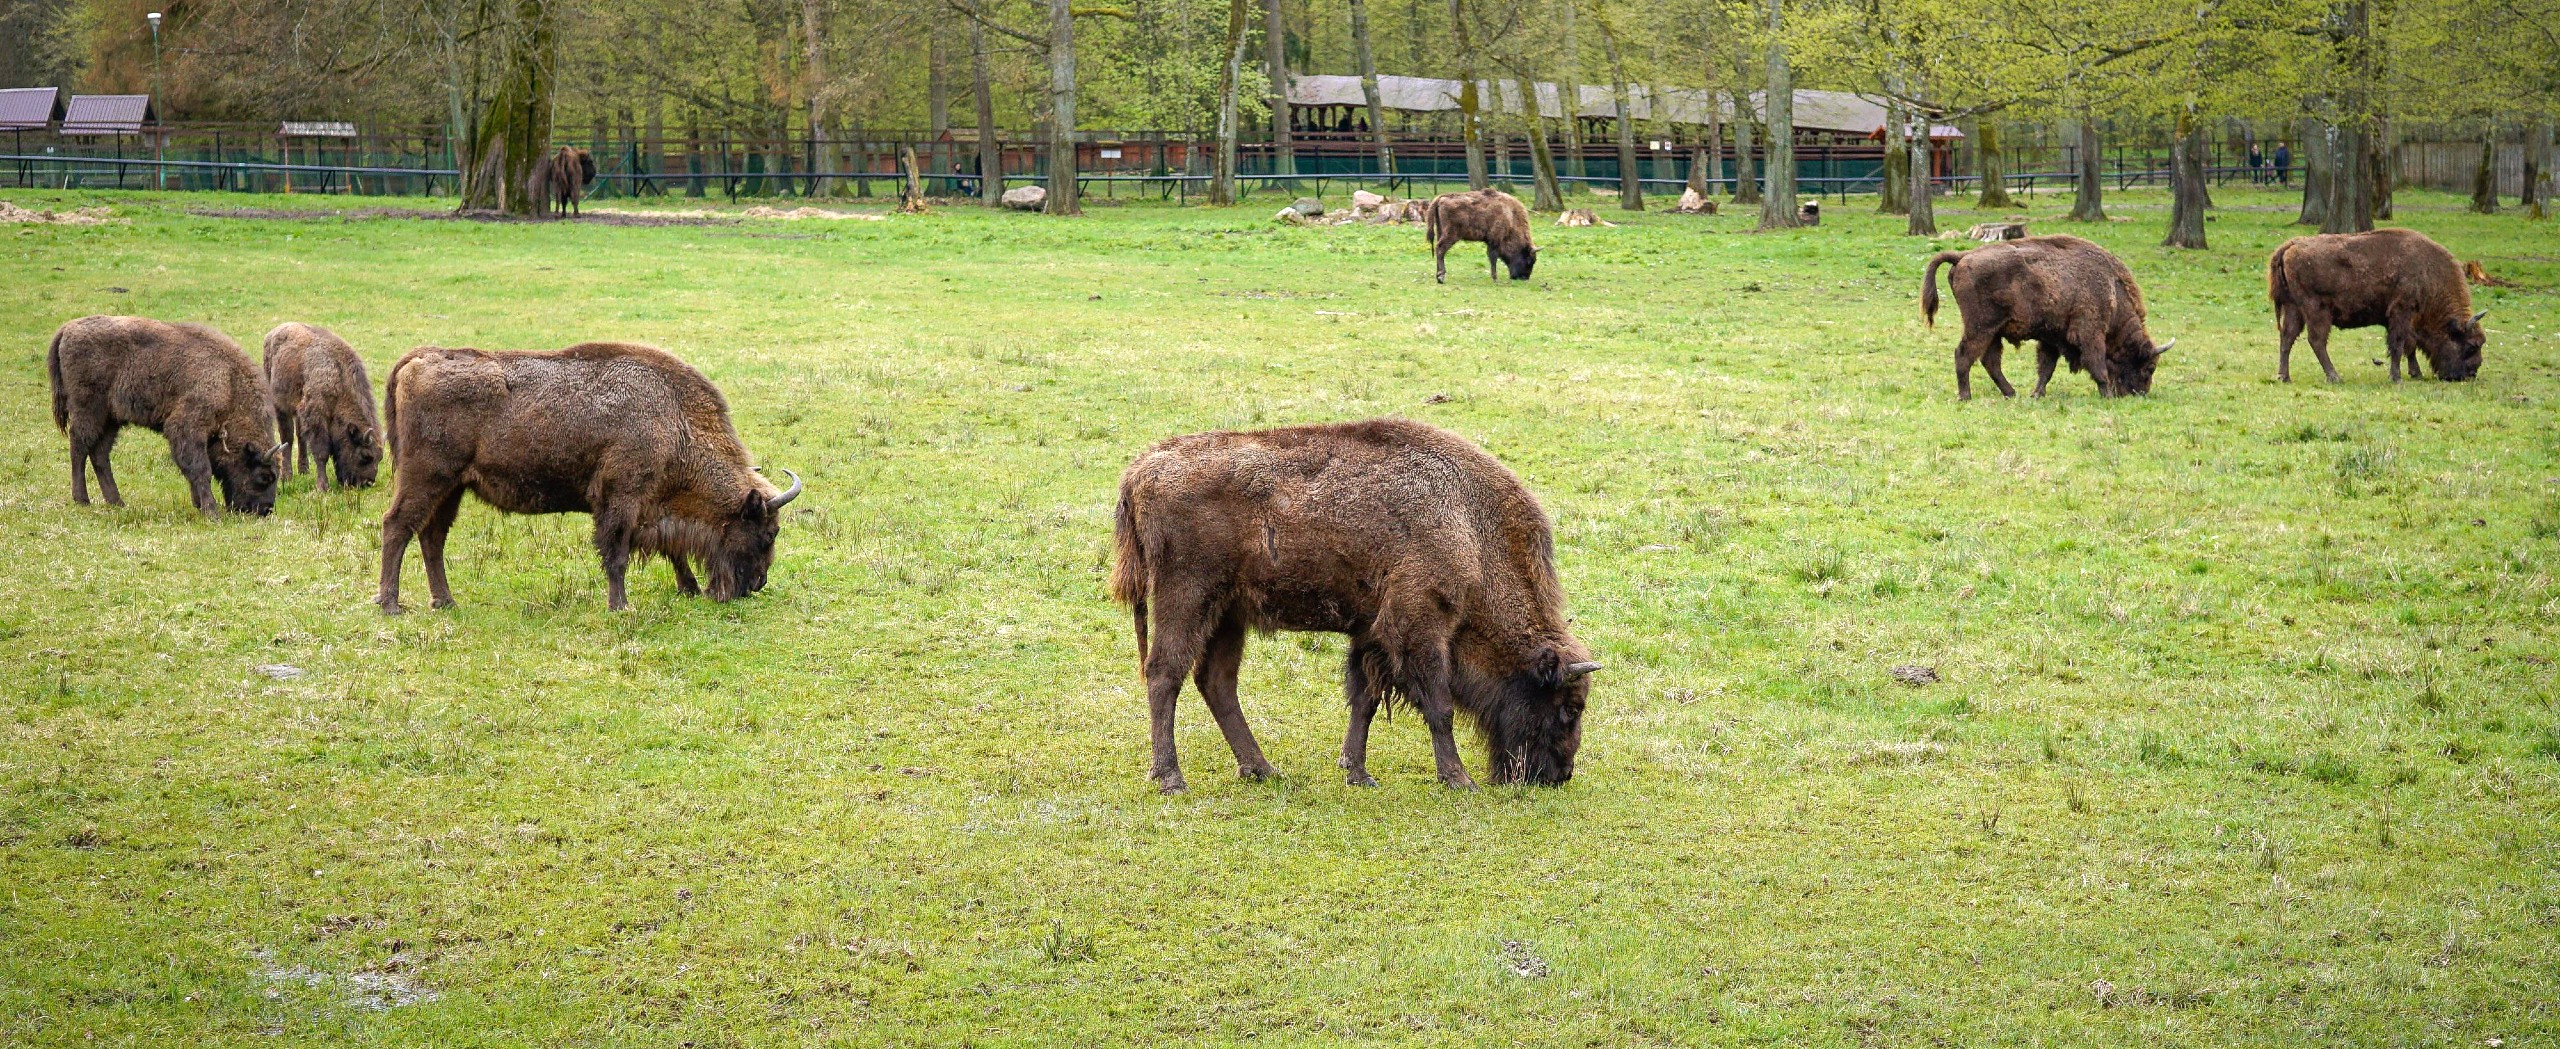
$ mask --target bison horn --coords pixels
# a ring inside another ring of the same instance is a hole
[[[1584,661],[1569,664],[1563,668],[1563,677],[1568,681],[1579,679],[1601,669],[1602,663],[1591,661]]]
[[[2174,347],[2178,340],[2175,337],[2160,344],[2155,351],[2155,355],[2160,354],[2164,354]]]
[[[783,472],[790,476],[791,484],[787,489],[772,498],[768,503],[768,509],[777,511],[798,497],[804,488],[799,475],[787,468],[782,468]]]
[[[285,447],[285,442],[280,441],[265,451],[265,457],[272,459],[279,456],[282,448]]]
[[[2472,323],[2476,325],[2484,319],[2488,311],[2484,309],[2475,313],[2471,319]]]

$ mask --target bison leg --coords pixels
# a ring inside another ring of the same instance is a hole
[[[290,477],[296,472],[295,465],[301,462],[306,449],[297,439],[294,412],[279,408],[275,411],[278,434],[286,449],[294,454],[290,458],[279,456],[279,474],[284,477]]]
[[[1150,776],[1163,794],[1177,794],[1188,788],[1180,769],[1174,736],[1175,710],[1185,675],[1197,664],[1210,628],[1203,595],[1197,592],[1159,591],[1150,596],[1152,622],[1142,669],[1147,682],[1152,756]]]
[[[632,553],[629,530],[618,516],[608,511],[595,513],[594,544],[598,551],[608,582],[608,606],[611,611],[627,611],[629,607],[626,586],[627,572]]]
[[[1230,613],[1211,636],[1194,670],[1194,683],[1236,759],[1239,775],[1247,779],[1259,781],[1276,774],[1255,740],[1238,703],[1237,680],[1246,637],[1245,625],[1240,616]]]
[[[1454,708],[1450,694],[1446,646],[1431,645],[1425,652],[1408,652],[1404,659],[1405,688],[1429,729],[1437,774],[1443,785],[1449,789],[1474,790],[1476,785],[1464,766],[1453,732]]]
[[[2102,396],[2117,396],[2119,391],[2112,373],[2108,339],[2104,331],[2091,324],[2074,325],[2069,334],[2069,342],[2076,352],[2082,366],[2089,374],[2100,390]]]
[[[1500,258],[1492,243],[1488,241],[1485,246],[1488,263],[1489,280],[1497,282],[1501,281],[1502,275]]]
[[[2004,374],[2002,363],[2005,346],[2000,340],[1995,339],[1984,353],[1982,360],[1983,367],[1996,386],[2005,398],[2015,398],[2016,391]]]
[[[172,460],[188,483],[194,505],[207,517],[216,517],[221,511],[212,494],[212,464],[206,436],[189,425],[171,425],[165,429],[170,444]]]
[[[464,490],[457,486],[435,503],[419,531],[419,542],[422,560],[430,587],[432,608],[451,608],[455,603],[448,585],[444,555],[445,540],[456,518]]]
[[[2303,320],[2299,312],[2289,307],[2280,307],[2279,312],[2280,347],[2279,352],[2279,381],[2290,383],[2290,358],[2295,342],[2304,329]]]
[[[384,614],[398,614],[404,611],[399,601],[400,576],[407,547],[449,493],[449,485],[421,483],[407,476],[395,480],[395,496],[383,519],[382,558],[376,603]]]
[[[86,468],[92,457],[92,448],[97,438],[86,433],[87,427],[69,431],[71,495],[75,505],[86,505],[90,503],[86,480]],[[104,487],[104,479],[102,475],[100,486]]]
[[[323,433],[320,427],[316,425],[301,435],[297,445],[297,456],[309,456],[303,466],[313,477],[318,491],[325,493],[330,490],[329,470],[337,456],[335,446]]]
[[[1349,719],[1338,765],[1345,770],[1346,784],[1353,786],[1375,787],[1379,784],[1364,767],[1368,736],[1381,698],[1366,674],[1365,657],[1372,649],[1362,640],[1355,637],[1349,646],[1344,675],[1344,690]]]
[[[1434,242],[1435,260],[1435,282],[1445,284],[1446,268],[1446,255],[1455,242],[1454,239],[1444,237]]]
[[[674,574],[678,593],[687,596],[698,596],[702,591],[683,554],[679,553],[666,554]]]
[[[1960,401],[1970,401],[1971,395],[1970,373],[1976,362],[1982,359],[1997,342],[1997,335],[1988,331],[1976,332],[1969,331],[1960,341],[1955,353],[1955,369]]]
[[[2307,335],[2314,354],[2321,365],[2328,381],[2334,384],[2342,381],[2331,359],[2328,349],[2328,341],[2331,330],[2330,320],[2325,314],[2315,314],[2307,319]]]
[[[89,444],[89,455],[103,499],[110,507],[122,507],[123,503],[115,480],[110,462],[110,454],[119,434],[119,429],[110,427]]]
[[[2051,377],[2062,357],[2060,349],[2047,340],[2037,339],[2038,377],[2032,395],[2038,398],[2045,397]]]

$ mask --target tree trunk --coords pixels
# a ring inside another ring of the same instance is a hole
[[[2525,154],[2522,160],[2522,195],[2520,202],[2529,219],[2540,220],[2548,217],[2547,194],[2543,188],[2544,172],[2543,163],[2551,151],[2553,136],[2551,123],[2545,120],[2534,120],[2528,127],[2525,140]]]
[[[1763,198],[1758,174],[1755,167],[1753,151],[1755,147],[1759,122],[1747,111],[1748,97],[1737,93],[1734,97],[1736,116],[1732,126],[1732,135],[1735,153],[1735,177],[1732,203],[1758,205]]]
[[[1595,9],[1595,14],[1601,14],[1598,24],[1604,47],[1604,56],[1610,65],[1611,85],[1616,115],[1616,137],[1619,171],[1621,210],[1642,211],[1644,207],[1639,163],[1635,146],[1631,97],[1626,71],[1614,29],[1607,17]]]
[[[803,0],[802,6],[806,85],[807,131],[814,145],[811,151],[815,176],[810,183],[810,196],[825,196],[835,188],[826,176],[834,173],[836,143],[823,97],[826,80],[824,43],[825,31],[822,0]]]
[[[1981,185],[1976,207],[1981,209],[2010,208],[2017,206],[2006,189],[2004,158],[1999,141],[1999,126],[1996,120],[1978,121],[1975,139]]]
[[[1051,26],[1048,53],[1050,69],[1050,140],[1048,144],[1048,186],[1043,211],[1052,216],[1080,216],[1076,144],[1076,71],[1071,0],[1049,0]]]
[[[1396,170],[1391,138],[1386,126],[1369,31],[1365,0],[1348,0],[1358,73],[1361,79],[1367,117],[1375,144],[1379,174],[1392,176]]]
[[[2098,127],[2093,117],[2084,114],[2078,128],[2079,139],[2075,206],[2068,216],[2071,221],[2102,222],[2107,219],[2103,209],[2102,144]]]
[[[974,115],[976,126],[977,187],[980,199],[988,207],[999,206],[1003,188],[1002,154],[994,122],[991,89],[987,64],[988,53],[983,26],[973,17],[969,22],[972,68]]]
[[[1563,121],[1567,134],[1567,146],[1570,163],[1570,174],[1577,179],[1589,177],[1579,113],[1581,105],[1580,59],[1577,19],[1577,0],[1566,0],[1562,9],[1563,76],[1559,86]]]
[[[663,173],[666,167],[664,136],[665,132],[664,117],[665,101],[659,85],[653,80],[646,95],[643,131],[644,140],[640,174],[651,175]],[[643,189],[656,195],[664,196],[664,188],[653,178],[637,180],[634,185],[635,195]]]
[[[2396,133],[2389,119],[2378,119],[2367,152],[2367,171],[2370,181],[2370,195],[2372,215],[2376,220],[2389,220],[2393,215],[2398,168],[2397,157]]]
[[[2179,114],[2176,133],[2172,140],[2171,190],[2173,207],[2164,246],[2199,250],[2207,248],[2204,220],[2207,203],[2204,185],[2205,167],[2203,160],[2205,134],[2193,111],[2189,109]]]
[[[1490,185],[1482,139],[1481,118],[1483,103],[1478,76],[1478,66],[1463,11],[1462,0],[1449,0],[1453,37],[1462,85],[1458,101],[1467,179],[1471,190],[1484,190]]]
[[[1910,155],[1903,120],[1903,111],[1899,105],[1889,104],[1886,108],[1885,143],[1882,158],[1878,213],[1883,214],[1907,214],[1910,206],[1909,182],[1911,173]]]
[[[1704,198],[1710,191],[1710,167],[1713,162],[1714,150],[1711,145],[1700,145],[1693,148],[1685,188],[1689,192]],[[1716,140],[1711,136],[1707,141],[1711,143]]]
[[[1796,173],[1792,150],[1792,76],[1781,32],[1784,0],[1767,0],[1766,95],[1764,101],[1768,138],[1765,186],[1759,229],[1795,228],[1803,224],[1796,199]]]
[[[2327,181],[2330,176],[2330,158],[2327,150],[2328,134],[2326,124],[2311,118],[2305,118],[2298,129],[2299,155],[2303,177],[2303,196],[2297,219],[2299,225],[2323,226],[2327,222],[2329,199]]]
[[[526,183],[534,165],[548,155],[557,52],[555,28],[548,0],[517,0],[512,18],[496,29],[500,36],[501,78],[470,138],[463,159],[460,210],[494,210],[517,214],[533,214],[538,205],[527,192]]]
[[[1927,114],[1912,111],[1916,134],[1906,134],[1907,167],[1906,187],[1909,218],[1906,233],[1913,236],[1935,236],[1938,231],[1935,224],[1932,186],[1930,122]]]
[[[1531,156],[1534,179],[1534,209],[1543,212],[1561,212],[1564,208],[1552,149],[1549,143],[1549,125],[1535,98],[1532,84],[1532,97],[1526,102],[1532,115]]]
[[[2469,211],[2480,214],[2495,214],[2498,210],[2496,186],[2496,136],[2493,128],[2483,133],[2479,159],[2476,165]]]
[[[2367,132],[2362,117],[2354,117],[2353,122],[2331,127],[2328,147],[2332,168],[2327,186],[2330,200],[2326,222],[2321,226],[2323,233],[2342,233],[2368,231],[2373,229],[2371,183],[2368,168]]]
[[[946,5],[928,2],[927,53],[928,79],[928,129],[931,137],[926,160],[930,175],[947,174],[952,165],[951,146],[945,141],[950,125],[949,102],[950,88],[948,71],[949,57],[945,44]]]
[[[1287,98],[1288,82],[1285,47],[1286,29],[1280,0],[1264,0],[1264,43],[1271,139],[1274,159],[1273,174],[1293,177],[1296,172],[1289,103]],[[1295,181],[1285,178],[1276,185],[1286,191],[1295,192],[1297,188]]]
[[[1239,103],[1241,72],[1246,46],[1246,0],[1230,0],[1225,63],[1221,80],[1216,149],[1209,192],[1210,205],[1230,206],[1238,202],[1236,175],[1240,116]]]

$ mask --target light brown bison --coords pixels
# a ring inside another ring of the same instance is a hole
[[[1932,328],[1938,307],[1937,272],[1942,265],[1954,266],[1947,281],[1960,309],[1965,328],[1954,356],[1959,399],[1970,400],[1970,371],[1979,360],[2004,397],[2016,395],[2001,366],[2004,347],[2034,340],[2038,348],[2038,377],[2033,395],[2043,397],[2058,360],[2088,373],[2105,397],[2148,393],[2158,359],[2176,340],[2154,345],[2146,327],[2146,308],[2138,287],[2122,262],[2097,245],[2077,237],[2054,235],[1999,242],[1965,252],[1939,252],[1925,266],[1922,297],[1923,318]]]
[[[537,161],[527,177],[527,195],[535,205],[536,214],[548,217],[577,214],[586,189],[596,179],[597,169],[591,153],[583,148],[563,146],[551,155]]]
[[[1438,775],[1448,787],[1473,787],[1452,735],[1452,711],[1468,713],[1485,737],[1493,781],[1557,785],[1572,777],[1591,672],[1600,668],[1569,628],[1553,563],[1550,524],[1538,502],[1509,470],[1463,438],[1417,422],[1382,421],[1189,435],[1159,442],[1127,468],[1120,484],[1110,593],[1132,608],[1151,715],[1152,777],[1167,794],[1185,789],[1171,732],[1184,676],[1191,675],[1246,777],[1272,773],[1237,703],[1237,674],[1248,629],[1341,632],[1350,638],[1344,683],[1350,718],[1339,761],[1351,785],[1376,785],[1365,767],[1367,733],[1381,701],[1401,701],[1418,710],[1429,728]]]
[[[2438,379],[2457,382],[2475,377],[2481,364],[2485,333],[2480,323],[2487,311],[2474,312],[2463,273],[2450,252],[2424,235],[2408,229],[2385,229],[2359,233],[2314,235],[2291,239],[2277,248],[2268,263],[2268,292],[2277,312],[2280,334],[2279,378],[2290,382],[2290,357],[2296,338],[2307,330],[2311,347],[2330,383],[2341,381],[2326,349],[2330,329],[2385,326],[2391,381],[2400,382],[2404,359],[2412,376],[2419,375],[2419,350],[2423,349]]]
[[[280,438],[292,454],[290,463],[280,457],[279,466],[288,476],[297,468],[309,468],[320,491],[329,490],[333,471],[338,486],[369,487],[377,480],[381,451],[381,426],[366,370],[351,347],[328,329],[290,321],[272,330],[263,342],[263,365],[274,403]]]
[[[409,540],[418,538],[435,607],[451,606],[442,549],[465,490],[503,512],[533,514],[581,512],[593,515],[594,539],[608,578],[609,607],[626,609],[625,573],[634,551],[667,557],[681,593],[702,593],[688,562],[703,564],[712,600],[727,601],[762,589],[773,557],[782,509],[802,492],[798,476],[780,493],[751,467],[720,392],[696,370],[659,349],[631,344],[584,343],[554,353],[507,352],[421,347],[403,356],[388,376],[384,401],[395,466],[393,502],[384,516],[379,604],[386,613],[399,612],[399,569]]]
[[[274,508],[281,456],[270,429],[272,402],[256,368],[234,342],[210,327],[133,317],[88,316],[63,325],[52,339],[47,356],[53,419],[70,441],[72,499],[78,504],[89,503],[83,466],[93,466],[106,503],[122,506],[109,455],[121,428],[130,424],[156,430],[168,440],[173,461],[189,483],[193,504],[208,517],[219,513],[210,489],[218,483],[225,507],[263,516]]]
[[[1528,209],[1518,199],[1500,191],[1490,189],[1472,192],[1443,194],[1432,201],[1425,215],[1426,236],[1435,251],[1435,281],[1445,283],[1447,253],[1459,242],[1484,242],[1490,279],[1501,280],[1501,267],[1508,269],[1511,280],[1529,280],[1536,261],[1537,251],[1530,238]]]

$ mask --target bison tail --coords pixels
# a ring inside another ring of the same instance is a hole
[[[1924,321],[1928,326],[1934,328],[1934,317],[1939,305],[1937,274],[1940,265],[1953,265],[1961,260],[1961,252],[1945,251],[1932,256],[1925,269],[1921,302]]]
[[[47,356],[47,370],[50,387],[52,415],[58,430],[67,431],[69,392],[64,378],[60,356],[62,334],[58,330],[49,344]]]
[[[2268,262],[2267,281],[2270,300],[2276,307],[2281,318],[2284,304],[2291,298],[2284,265],[2285,256],[2291,245],[2289,241],[2277,248],[2271,255]]]
[[[1108,584],[1109,594],[1113,601],[1131,606],[1140,659],[1145,658],[1148,642],[1147,569],[1134,511],[1132,483],[1124,478],[1115,514],[1113,563]]]
[[[414,351],[409,355],[404,355],[393,367],[386,377],[382,403],[382,436],[385,449],[396,457],[399,453],[398,443],[400,398],[398,394],[400,375],[416,356]]]

